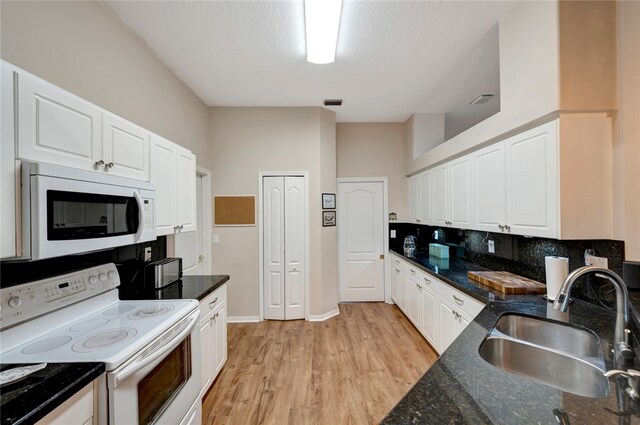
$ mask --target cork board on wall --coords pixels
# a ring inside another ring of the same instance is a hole
[[[255,196],[214,196],[214,226],[253,226],[256,224],[255,217]]]

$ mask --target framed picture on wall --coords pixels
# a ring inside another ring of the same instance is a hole
[[[329,227],[336,226],[336,211],[323,211],[323,227]]]
[[[335,194],[327,193],[323,193],[322,196],[322,208],[325,209],[335,209],[336,207],[336,196]]]

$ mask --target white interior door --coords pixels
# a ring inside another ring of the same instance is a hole
[[[383,182],[338,182],[338,195],[339,217],[338,224],[339,246],[339,259],[340,271],[339,275],[340,301],[384,301],[384,227]]]
[[[263,210],[264,272],[264,319],[289,320],[305,318],[305,251],[306,247],[305,234],[306,213],[305,202],[305,177],[295,176],[271,176],[263,178]]]

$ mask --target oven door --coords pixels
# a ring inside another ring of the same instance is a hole
[[[198,401],[201,383],[199,333],[193,330],[199,314],[199,309],[183,319],[149,345],[132,359],[114,371],[107,373],[108,391],[109,425],[130,424],[179,424],[194,403]]]
[[[92,182],[73,180],[56,177],[39,175],[31,177],[31,248],[32,260],[79,253],[132,244],[155,239],[155,227],[153,215],[154,192],[129,187]]]

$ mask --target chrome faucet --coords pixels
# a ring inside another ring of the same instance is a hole
[[[625,359],[632,359],[635,355],[629,343],[630,332],[629,327],[628,291],[624,282],[616,273],[608,269],[592,266],[585,266],[575,270],[569,274],[563,283],[557,296],[553,306],[554,309],[566,312],[568,307],[571,290],[576,280],[581,277],[588,274],[595,273],[597,277],[606,278],[612,283],[616,292],[616,299],[617,311],[614,338],[614,344],[617,361],[620,356]]]

